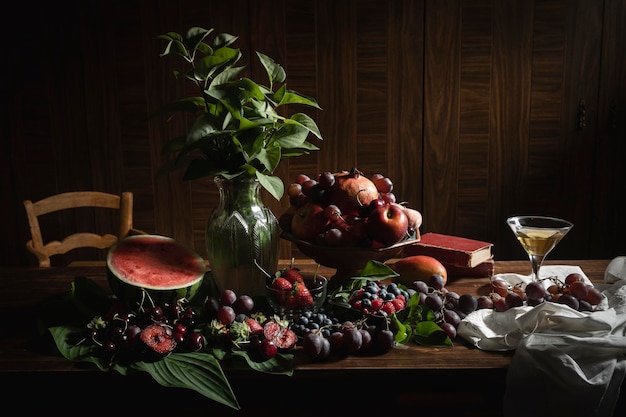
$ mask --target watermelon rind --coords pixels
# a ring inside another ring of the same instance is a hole
[[[106,265],[107,269],[107,279],[112,292],[120,300],[130,305],[158,305],[173,304],[182,299],[191,301],[201,288],[206,270],[206,265],[204,259],[194,251],[171,238],[166,236],[150,234],[130,236],[121,240],[111,247],[107,255]],[[178,282],[169,285],[163,283],[157,284],[141,281],[142,277],[134,273],[132,268],[125,268],[123,264],[126,260],[120,266],[120,259],[124,256],[129,256],[128,251],[137,251],[129,258],[134,262],[146,262],[147,269],[154,267],[165,275],[179,273],[183,267],[185,274],[190,276],[182,282]],[[170,259],[166,256],[159,256],[155,248],[168,251],[172,250],[179,258]]]

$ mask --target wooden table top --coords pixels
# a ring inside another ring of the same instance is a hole
[[[87,414],[70,406],[76,403],[88,406],[90,416],[95,410],[101,415],[124,413],[193,415],[207,411],[220,416],[254,417],[291,415],[318,417],[332,411],[347,415],[381,415],[415,413],[427,415],[502,417],[502,405],[506,384],[506,373],[514,352],[483,352],[457,337],[451,348],[422,347],[411,343],[397,348],[383,355],[371,356],[356,355],[320,362],[310,361],[304,354],[296,352],[294,373],[290,376],[267,374],[250,370],[240,371],[223,369],[241,406],[241,410],[234,410],[206,398],[191,390],[162,387],[146,373],[125,376],[114,372],[102,372],[90,363],[74,363],[52,353],[50,346],[35,338],[36,307],[47,298],[67,291],[76,276],[88,277],[106,287],[106,270],[103,263],[87,264],[61,268],[0,268],[0,312],[4,319],[0,339],[0,382],[3,387],[3,397],[21,405],[22,409],[47,411],[57,409],[67,415],[83,415]],[[451,278],[445,287],[459,293],[484,294],[488,292],[488,278]],[[602,282],[605,269],[610,260],[573,260],[569,261],[547,261],[546,264],[579,265],[592,281]],[[528,261],[497,261],[494,272],[531,273]],[[318,265],[313,261],[297,260],[295,266],[305,271],[313,271]],[[334,270],[321,267],[319,272],[332,277]],[[139,387],[142,397],[136,396]]]
[[[389,369],[406,370],[435,369],[443,370],[506,368],[510,362],[511,353],[480,351],[457,337],[452,348],[439,348],[414,345],[402,346],[384,355],[368,356],[353,355],[336,361],[314,362],[296,354],[296,374],[322,371],[326,374],[356,370],[385,370]],[[14,318],[17,313],[34,324],[35,307],[48,297],[67,291],[75,276],[86,277],[106,286],[106,272],[103,264],[99,263],[47,269],[29,268],[0,268],[0,308],[6,318],[9,313]],[[28,343],[33,328],[19,321],[20,325],[8,323],[17,328],[0,339],[0,372],[27,372],[68,371],[83,369],[59,356],[29,350]],[[447,288],[460,294],[469,293],[479,295],[488,293],[488,278],[450,278]],[[601,282],[609,260],[578,260],[572,261],[546,261],[546,264],[560,264],[579,265],[592,281]],[[528,274],[530,267],[527,261],[498,261],[495,265],[495,273],[510,272]],[[295,266],[305,271],[312,271],[318,266],[312,261],[296,261]],[[321,266],[320,273],[332,276],[334,270]]]

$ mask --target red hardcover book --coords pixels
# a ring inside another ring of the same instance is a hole
[[[483,262],[472,268],[460,267],[446,263],[442,263],[446,269],[449,278],[469,277],[493,277],[494,274],[495,264],[493,256],[487,260]]]
[[[464,268],[473,268],[492,257],[491,247],[494,245],[491,243],[457,236],[435,233],[428,233],[421,235],[420,241],[408,246],[403,249],[406,256],[421,255],[426,255],[435,258],[445,265],[446,264]]]

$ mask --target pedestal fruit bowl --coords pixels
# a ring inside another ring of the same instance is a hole
[[[331,172],[323,172],[312,177],[300,173],[287,188],[290,204],[289,208],[279,217],[279,224],[282,230],[281,237],[292,242],[300,251],[322,265],[337,269],[337,273],[333,276],[329,285],[334,288],[363,268],[368,261],[373,260],[383,262],[400,255],[403,247],[419,241],[419,228],[422,222],[421,213],[403,203],[398,203],[393,192],[393,181],[381,174],[374,174],[368,177],[355,167],[349,171]]]

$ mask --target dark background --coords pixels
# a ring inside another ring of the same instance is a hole
[[[324,110],[313,113],[324,137],[320,152],[281,163],[277,171],[287,186],[298,173],[313,174],[357,167],[368,175],[381,171],[393,180],[397,197],[423,213],[422,233],[433,231],[492,241],[496,259],[526,259],[504,220],[513,214],[542,214],[566,218],[576,225],[549,258],[609,258],[626,253],[624,213],[626,137],[625,3],[621,0],[464,1],[404,0],[380,1],[361,0],[207,1],[94,0],[77,2],[19,2],[1,16],[3,29],[0,164],[0,265],[35,265],[35,258],[24,249],[29,233],[22,200],[37,200],[54,193],[87,189],[118,193],[127,190],[135,194],[135,228],[170,236],[191,245],[204,256],[204,226],[219,196],[211,178],[184,183],[175,175],[156,181],[155,174],[164,159],[160,152],[166,140],[185,131],[186,121],[179,118],[169,123],[149,115],[161,105],[184,95],[183,85],[171,75],[177,61],[158,57],[165,44],[154,36],[198,25],[241,36],[236,45],[243,50],[247,74],[264,81],[262,70],[252,54],[258,49],[286,67],[288,87],[315,97]],[[59,216],[44,220],[45,240],[82,226],[102,230],[112,221],[102,216]],[[279,202],[266,195],[264,199],[277,216],[289,206],[286,197]],[[286,241],[281,245],[281,257],[303,256]]]

